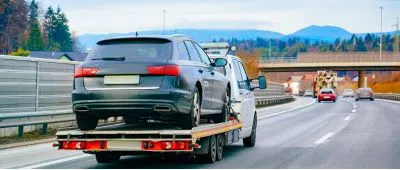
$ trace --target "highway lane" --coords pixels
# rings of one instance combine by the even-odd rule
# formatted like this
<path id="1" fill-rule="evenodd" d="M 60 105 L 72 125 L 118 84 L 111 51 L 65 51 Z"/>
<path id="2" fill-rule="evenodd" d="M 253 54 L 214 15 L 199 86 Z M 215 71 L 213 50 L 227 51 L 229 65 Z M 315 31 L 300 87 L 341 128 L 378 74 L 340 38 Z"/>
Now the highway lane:
<path id="1" fill-rule="evenodd" d="M 65 156 L 66 160 L 51 162 L 53 160 L 61 160 L 56 158 L 28 165 L 38 165 L 42 168 L 164 168 L 270 168 L 400 168 L 400 164 L 397 160 L 400 155 L 400 135 L 397 135 L 400 130 L 400 104 L 378 101 L 362 101 L 356 102 L 352 99 L 342 99 L 335 103 L 318 103 L 304 108 L 298 109 L 272 116 L 266 117 L 259 119 L 256 148 L 244 148 L 241 143 L 226 147 L 223 160 L 214 164 L 202 164 L 179 157 L 171 160 L 163 161 L 156 157 L 144 156 L 125 156 L 116 164 L 97 164 L 93 156 L 75 153 L 71 156 Z M 268 109 L 262 109 L 260 115 L 268 115 Z M 13 167 L 23 167 L 27 165 L 17 164 Z M 61 154 L 67 154 L 61 151 L 55 151 Z M 51 154 L 56 155 L 53 150 Z"/>

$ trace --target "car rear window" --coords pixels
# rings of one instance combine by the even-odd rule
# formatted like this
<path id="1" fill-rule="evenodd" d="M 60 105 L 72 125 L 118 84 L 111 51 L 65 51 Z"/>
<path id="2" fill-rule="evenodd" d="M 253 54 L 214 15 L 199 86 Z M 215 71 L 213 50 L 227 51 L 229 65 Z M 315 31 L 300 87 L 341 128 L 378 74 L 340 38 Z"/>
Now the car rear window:
<path id="1" fill-rule="evenodd" d="M 325 90 L 321 91 L 321 94 L 330 94 L 334 93 L 330 90 Z"/>
<path id="2" fill-rule="evenodd" d="M 155 60 L 170 59 L 172 55 L 172 44 L 169 40 L 161 39 L 116 39 L 112 40 L 100 41 L 86 59 L 86 61 L 95 60 L 103 58 L 124 57 L 125 61 L 148 60 Z"/>

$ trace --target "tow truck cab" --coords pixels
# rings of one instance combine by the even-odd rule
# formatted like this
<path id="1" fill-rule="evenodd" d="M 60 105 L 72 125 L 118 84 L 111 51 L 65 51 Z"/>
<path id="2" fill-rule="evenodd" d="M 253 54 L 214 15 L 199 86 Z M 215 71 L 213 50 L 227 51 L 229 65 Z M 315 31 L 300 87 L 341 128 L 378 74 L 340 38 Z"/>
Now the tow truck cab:
<path id="1" fill-rule="evenodd" d="M 260 76 L 255 79 L 250 79 L 247 73 L 244 65 L 242 61 L 239 57 L 232 55 L 227 54 L 231 51 L 233 52 L 236 50 L 236 46 L 231 46 L 227 43 L 203 43 L 199 45 L 205 50 L 211 60 L 214 60 L 218 58 L 222 58 L 227 59 L 228 63 L 225 67 L 221 67 L 218 71 L 224 74 L 228 79 L 231 83 L 231 106 L 234 111 L 239 115 L 239 120 L 243 123 L 243 127 L 240 136 L 242 138 L 251 137 L 253 129 L 257 127 L 253 127 L 253 123 L 257 116 L 255 104 L 256 100 L 253 91 L 255 88 L 264 89 L 266 88 L 266 80 L 265 76 Z"/>

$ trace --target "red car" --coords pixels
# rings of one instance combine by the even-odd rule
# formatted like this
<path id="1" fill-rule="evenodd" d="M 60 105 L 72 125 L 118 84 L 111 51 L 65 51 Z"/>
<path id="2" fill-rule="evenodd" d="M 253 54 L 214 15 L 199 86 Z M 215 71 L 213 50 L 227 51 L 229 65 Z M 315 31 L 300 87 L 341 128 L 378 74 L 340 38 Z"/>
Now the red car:
<path id="1" fill-rule="evenodd" d="M 337 98 L 337 97 L 333 89 L 322 89 L 318 95 L 318 102 L 325 101 L 331 101 L 336 102 Z"/>

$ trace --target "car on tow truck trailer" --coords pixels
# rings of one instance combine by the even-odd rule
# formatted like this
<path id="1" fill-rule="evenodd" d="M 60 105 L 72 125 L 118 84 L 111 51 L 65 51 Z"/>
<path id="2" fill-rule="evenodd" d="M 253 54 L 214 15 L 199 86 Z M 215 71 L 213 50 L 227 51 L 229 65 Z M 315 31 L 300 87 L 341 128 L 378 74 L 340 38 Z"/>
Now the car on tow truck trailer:
<path id="1" fill-rule="evenodd" d="M 219 55 L 229 63 L 221 70 L 225 70 L 225 76 L 233 82 L 229 95 L 230 101 L 227 107 L 229 111 L 229 119 L 225 122 L 217 123 L 209 122 L 187 130 L 175 125 L 166 123 L 132 124 L 126 124 L 107 127 L 87 131 L 77 130 L 59 130 L 56 135 L 58 140 L 53 146 L 61 150 L 80 150 L 90 154 L 95 154 L 98 163 L 108 163 L 118 161 L 120 157 L 125 155 L 148 154 L 187 154 L 206 163 L 212 163 L 222 159 L 224 146 L 237 142 L 242 139 L 245 147 L 254 147 L 256 142 L 257 116 L 255 108 L 255 98 L 252 92 L 255 88 L 266 89 L 266 80 L 264 76 L 260 76 L 258 79 L 250 80 L 248 77 L 241 61 L 238 57 L 233 56 Z M 258 81 L 258 85 L 252 85 L 250 81 Z M 214 59 L 214 63 L 220 62 L 225 60 Z M 228 47 L 221 50 L 235 49 Z"/>

